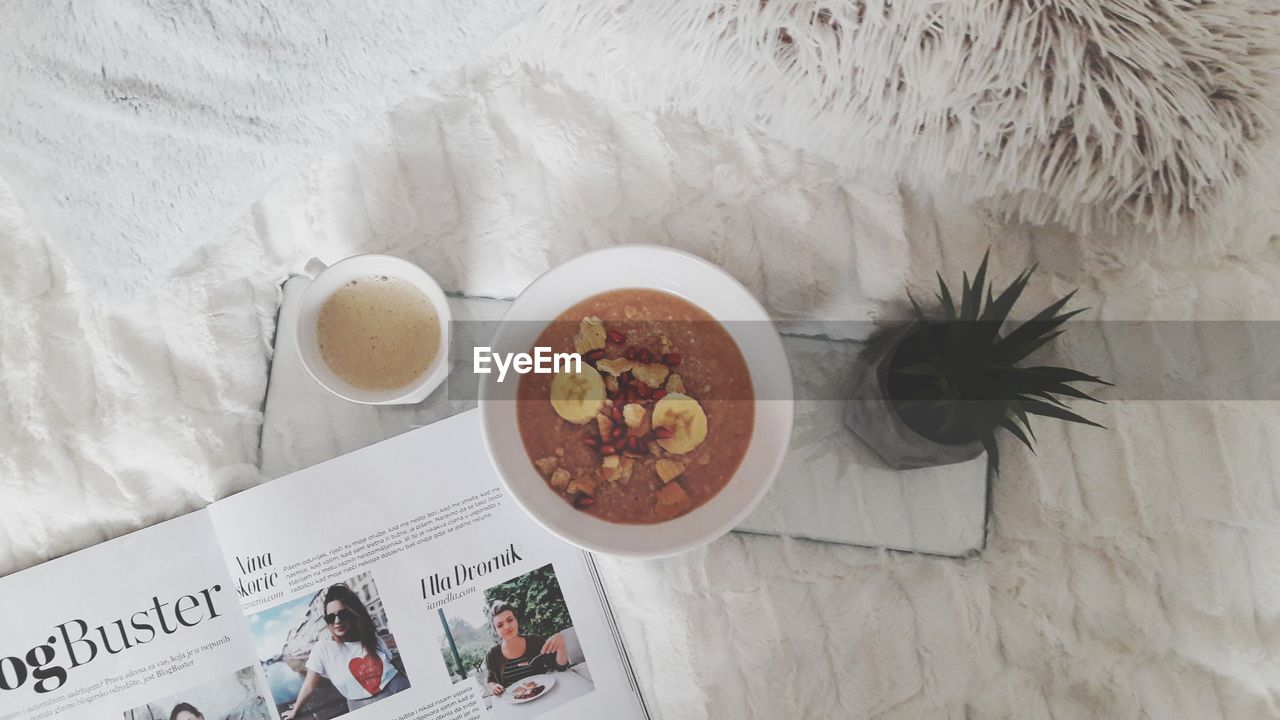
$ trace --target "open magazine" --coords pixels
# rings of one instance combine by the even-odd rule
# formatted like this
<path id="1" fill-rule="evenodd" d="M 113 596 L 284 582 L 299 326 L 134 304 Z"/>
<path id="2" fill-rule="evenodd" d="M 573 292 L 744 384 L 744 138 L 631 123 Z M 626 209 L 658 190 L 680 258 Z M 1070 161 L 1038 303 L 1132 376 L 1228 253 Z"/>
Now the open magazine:
<path id="1" fill-rule="evenodd" d="M 469 412 L 299 472 L 213 504 L 209 508 L 0 579 L 0 720 L 56 718 L 122 718 L 129 720 L 252 720 L 351 717 L 393 720 L 451 720 L 467 718 L 647 718 L 590 557 L 542 530 L 505 496 L 485 454 L 475 412 Z"/>

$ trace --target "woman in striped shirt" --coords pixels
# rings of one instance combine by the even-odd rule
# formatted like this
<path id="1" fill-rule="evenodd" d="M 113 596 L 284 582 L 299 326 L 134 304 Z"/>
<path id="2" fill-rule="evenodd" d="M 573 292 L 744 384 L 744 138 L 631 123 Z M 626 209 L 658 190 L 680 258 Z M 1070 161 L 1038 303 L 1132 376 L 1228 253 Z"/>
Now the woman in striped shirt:
<path id="1" fill-rule="evenodd" d="M 547 672 L 568 669 L 568 651 L 563 638 L 559 632 L 544 639 L 537 634 L 523 635 L 519 633 L 519 612 L 514 606 L 503 601 L 494 601 L 490 609 L 491 622 L 500 640 L 486 655 L 487 686 L 494 695 L 501 695 L 505 689 L 528 677 Z"/>

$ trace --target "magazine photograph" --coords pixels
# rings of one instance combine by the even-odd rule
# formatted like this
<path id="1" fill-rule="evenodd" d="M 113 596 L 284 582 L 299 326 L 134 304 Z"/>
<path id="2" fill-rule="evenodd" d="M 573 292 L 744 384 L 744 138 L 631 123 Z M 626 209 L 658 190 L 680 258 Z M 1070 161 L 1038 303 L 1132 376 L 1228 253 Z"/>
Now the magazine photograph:
<path id="1" fill-rule="evenodd" d="M 255 667 L 246 667 L 232 674 L 162 699 L 149 702 L 145 705 L 125 712 L 123 720 L 272 720 L 273 716 L 259 686 Z"/>
<path id="2" fill-rule="evenodd" d="M 441 623 L 441 652 L 453 682 L 471 681 L 479 686 L 486 706 L 493 709 L 495 718 L 508 716 L 508 707 L 544 700 L 518 716 L 531 717 L 530 711 L 548 711 L 594 689 L 588 665 L 552 565 L 546 565 L 484 590 L 482 597 L 465 598 L 438 610 Z"/>
<path id="3" fill-rule="evenodd" d="M 333 718 L 410 688 L 380 596 L 370 572 L 352 578 L 247 618 L 276 707 L 282 718 Z"/>

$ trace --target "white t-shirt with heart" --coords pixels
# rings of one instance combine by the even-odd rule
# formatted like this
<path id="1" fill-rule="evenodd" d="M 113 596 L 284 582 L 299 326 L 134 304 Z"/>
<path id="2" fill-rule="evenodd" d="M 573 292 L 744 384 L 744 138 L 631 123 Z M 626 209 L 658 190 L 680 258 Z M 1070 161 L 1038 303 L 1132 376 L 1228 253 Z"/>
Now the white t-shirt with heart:
<path id="1" fill-rule="evenodd" d="M 389 651 L 381 638 L 377 639 L 378 654 L 373 657 L 365 657 L 365 647 L 359 642 L 338 642 L 329 637 L 323 637 L 312 649 L 305 668 L 326 677 L 347 700 L 369 699 L 384 687 L 397 674 Z"/>

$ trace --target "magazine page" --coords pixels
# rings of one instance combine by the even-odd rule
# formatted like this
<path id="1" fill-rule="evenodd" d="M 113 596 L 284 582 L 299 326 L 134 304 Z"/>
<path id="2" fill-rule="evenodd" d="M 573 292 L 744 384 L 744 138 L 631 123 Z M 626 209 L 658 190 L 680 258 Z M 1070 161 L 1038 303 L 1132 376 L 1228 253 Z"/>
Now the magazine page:
<path id="1" fill-rule="evenodd" d="M 474 410 L 293 474 L 219 502 L 210 511 L 270 689 L 272 709 L 282 718 L 326 719 L 358 711 L 357 717 L 420 720 L 610 717 L 617 720 L 645 717 L 586 554 L 543 531 L 504 495 L 483 446 Z"/>
<path id="2" fill-rule="evenodd" d="M 0 579 L 0 718 L 7 720 L 79 719 L 170 720 L 232 719 L 237 720 L 269 720 L 272 716 L 264 677 L 256 661 L 251 638 L 207 512 L 198 512 L 134 533 Z"/>

